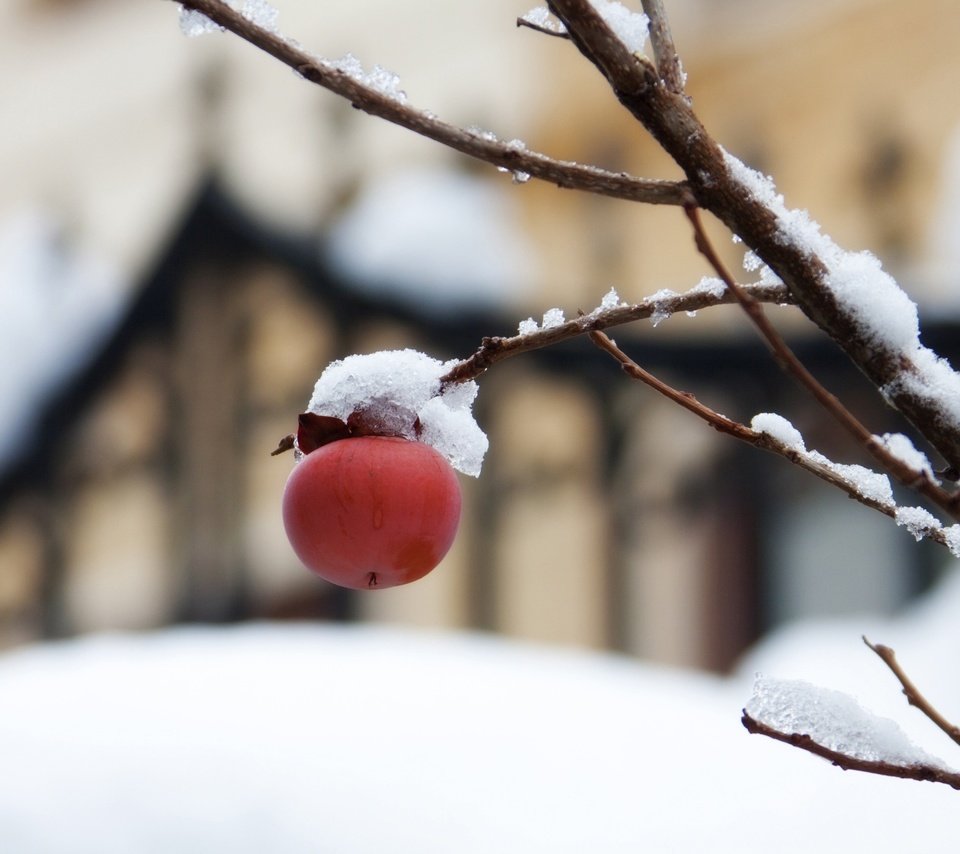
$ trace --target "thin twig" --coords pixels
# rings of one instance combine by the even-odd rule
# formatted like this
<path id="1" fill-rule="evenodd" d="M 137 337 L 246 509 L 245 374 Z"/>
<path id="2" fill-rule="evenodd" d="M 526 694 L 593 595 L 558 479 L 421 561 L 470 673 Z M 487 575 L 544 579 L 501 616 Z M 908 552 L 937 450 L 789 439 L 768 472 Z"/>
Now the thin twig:
<path id="1" fill-rule="evenodd" d="M 622 172 L 612 172 L 594 166 L 558 160 L 486 133 L 462 128 L 443 121 L 426 111 L 416 109 L 403 101 L 364 82 L 331 63 L 313 55 L 276 33 L 263 28 L 220 0 L 179 0 L 182 6 L 200 12 L 219 25 L 269 54 L 308 80 L 348 100 L 358 109 L 410 130 L 469 156 L 514 173 L 521 173 L 559 186 L 631 201 L 652 204 L 681 205 L 689 196 L 686 184 L 682 182 L 641 179 Z"/>
<path id="2" fill-rule="evenodd" d="M 896 659 L 895 651 L 890 647 L 880 644 L 873 644 L 864 636 L 863 641 L 870 649 L 878 655 L 899 681 L 909 704 L 920 710 L 931 721 L 956 743 L 960 746 L 960 728 L 948 720 L 940 713 L 932 705 L 916 687 Z"/>
<path id="3" fill-rule="evenodd" d="M 835 470 L 793 447 L 782 442 L 769 434 L 756 431 L 715 411 L 688 392 L 680 391 L 661 381 L 633 360 L 603 332 L 593 331 L 588 333 L 591 341 L 614 358 L 628 376 L 644 383 L 698 417 L 719 432 L 784 458 L 801 469 L 840 490 L 856 501 L 891 518 L 896 518 L 896 505 L 866 495 L 847 479 Z M 930 530 L 928 538 L 949 549 L 946 535 L 942 528 Z"/>
<path id="4" fill-rule="evenodd" d="M 650 39 L 658 72 L 665 85 L 673 92 L 680 94 L 684 92 L 684 73 L 675 46 L 665 9 L 661 0 L 642 0 L 643 9 L 650 22 L 649 31 Z"/>
<path id="5" fill-rule="evenodd" d="M 827 760 L 836 766 L 844 769 L 903 779 L 941 783 L 960 790 L 960 773 L 925 764 L 907 765 L 899 765 L 883 761 L 861 759 L 828 748 L 816 742 L 808 735 L 800 733 L 787 733 L 773 728 L 753 718 L 743 709 L 741 721 L 748 732 L 765 736 L 811 753 Z"/>
<path id="6" fill-rule="evenodd" d="M 921 494 L 954 519 L 960 519 L 960 513 L 955 496 L 943 489 L 927 475 L 912 468 L 887 450 L 866 426 L 812 375 L 796 356 L 766 316 L 762 306 L 738 284 L 716 252 L 703 227 L 698 208 L 693 205 L 685 205 L 684 210 L 693 227 L 697 247 L 734 295 L 769 347 L 773 355 L 786 372 L 797 380 L 837 422 L 847 430 L 862 447 L 902 484 Z"/>
<path id="7" fill-rule="evenodd" d="M 718 296 L 715 292 L 695 288 L 690 291 L 662 297 L 650 297 L 636 304 L 626 304 L 607 309 L 599 310 L 555 326 L 544 328 L 532 333 L 507 337 L 493 336 L 484 338 L 479 347 L 472 355 L 453 366 L 442 379 L 443 384 L 459 383 L 477 378 L 493 365 L 507 358 L 548 346 L 595 331 L 609 328 L 654 316 L 666 316 L 682 312 L 696 311 L 708 307 L 736 302 L 734 295 L 727 290 Z M 755 284 L 743 287 L 756 299 L 762 302 L 783 304 L 791 301 L 788 292 L 780 285 Z"/>
<path id="8" fill-rule="evenodd" d="M 559 29 L 552 29 L 548 27 L 537 24 L 530 20 L 523 17 L 518 17 L 516 22 L 517 26 L 527 28 L 542 34 L 566 40 L 569 40 L 569 35 L 565 30 Z"/>

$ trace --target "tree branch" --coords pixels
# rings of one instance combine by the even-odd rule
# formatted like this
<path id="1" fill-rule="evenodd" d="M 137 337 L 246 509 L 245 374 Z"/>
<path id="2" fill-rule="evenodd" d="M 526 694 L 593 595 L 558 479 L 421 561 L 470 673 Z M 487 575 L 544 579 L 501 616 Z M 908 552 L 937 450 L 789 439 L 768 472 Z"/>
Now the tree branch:
<path id="1" fill-rule="evenodd" d="M 735 303 L 735 296 L 728 290 L 719 295 L 713 290 L 695 288 L 685 293 L 649 297 L 636 304 L 624 304 L 608 309 L 598 310 L 558 325 L 544 328 L 532 333 L 507 337 L 493 336 L 484 338 L 479 347 L 472 355 L 453 366 L 442 379 L 443 384 L 458 383 L 477 378 L 493 365 L 505 359 L 596 331 L 648 318 L 698 310 L 717 305 Z M 743 286 L 757 301 L 783 304 L 790 301 L 789 293 L 780 284 Z"/>
<path id="2" fill-rule="evenodd" d="M 728 156 L 706 131 L 684 97 L 661 83 L 657 70 L 646 58 L 629 53 L 588 0 L 548 0 L 549 9 L 563 22 L 574 44 L 606 77 L 619 101 L 636 117 L 683 170 L 698 205 L 714 214 L 784 281 L 806 315 L 836 341 L 877 387 L 884 390 L 886 399 L 910 420 L 953 468 L 960 471 L 960 420 L 945 414 L 941 395 L 923 382 L 924 370 L 912 354 L 874 339 L 851 308 L 843 303 L 829 286 L 829 263 L 784 228 L 777 209 L 757 194 L 741 163 Z"/>
<path id="3" fill-rule="evenodd" d="M 916 687 L 899 664 L 893 649 L 881 644 L 873 644 L 864 636 L 863 641 L 870 649 L 878 655 L 899 681 L 909 704 L 920 710 L 931 721 L 956 743 L 960 746 L 960 728 L 946 719 L 942 714 L 938 712 Z"/>
<path id="4" fill-rule="evenodd" d="M 702 225 L 698 209 L 689 205 L 684 207 L 684 211 L 693 226 L 697 248 L 706 258 L 717 274 L 722 279 L 761 334 L 776 359 L 786 372 L 799 382 L 836 421 L 849 432 L 862 447 L 901 483 L 921 494 L 953 518 L 960 519 L 957 496 L 944 490 L 927 475 L 910 467 L 881 444 L 869 429 L 810 373 L 793 352 L 766 316 L 761 305 L 737 283 L 715 251 Z"/>
<path id="5" fill-rule="evenodd" d="M 614 358 L 628 376 L 644 383 L 702 420 L 719 432 L 744 442 L 754 447 L 774 453 L 832 486 L 839 489 L 852 499 L 895 520 L 897 508 L 893 502 L 885 502 L 865 494 L 853 483 L 835 470 L 793 447 L 766 433 L 756 431 L 713 410 L 690 393 L 677 390 L 652 375 L 632 359 L 605 334 L 599 331 L 592 331 L 587 334 L 595 344 Z M 931 530 L 927 536 L 944 547 L 951 547 L 943 528 Z"/>
<path id="6" fill-rule="evenodd" d="M 755 719 L 743 710 L 741 721 L 748 732 L 765 736 L 811 753 L 827 760 L 844 770 L 850 770 L 903 779 L 941 783 L 960 790 L 960 773 L 950 771 L 931 765 L 902 765 L 881 761 L 860 759 L 828 748 L 816 742 L 808 735 L 800 733 L 787 733 L 773 728 Z"/>
<path id="7" fill-rule="evenodd" d="M 414 132 L 464 154 L 514 173 L 523 173 L 562 187 L 647 204 L 680 205 L 690 196 L 684 182 L 641 179 L 622 172 L 612 172 L 593 166 L 559 160 L 498 139 L 492 134 L 461 128 L 443 121 L 429 113 L 412 107 L 401 100 L 353 76 L 335 64 L 314 56 L 278 34 L 261 27 L 221 0 L 178 0 L 183 7 L 198 11 L 219 25 L 269 54 L 308 80 L 350 101 L 356 108 Z"/>
<path id="8" fill-rule="evenodd" d="M 643 9 L 650 22 L 649 33 L 658 72 L 666 87 L 675 93 L 682 94 L 684 90 L 684 73 L 677 53 L 666 13 L 661 0 L 642 0 Z"/>

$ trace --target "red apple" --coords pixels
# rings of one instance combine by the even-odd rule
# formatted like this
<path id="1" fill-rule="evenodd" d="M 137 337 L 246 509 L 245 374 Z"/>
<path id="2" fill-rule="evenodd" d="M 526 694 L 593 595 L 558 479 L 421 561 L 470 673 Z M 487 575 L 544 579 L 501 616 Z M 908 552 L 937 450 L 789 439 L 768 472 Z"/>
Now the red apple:
<path id="1" fill-rule="evenodd" d="M 394 437 L 366 436 L 340 439 L 316 448 L 298 462 L 288 478 L 283 498 L 283 522 L 292 547 L 306 567 L 330 582 L 353 589 L 380 589 L 416 581 L 434 569 L 451 546 L 457 530 L 461 508 L 461 494 L 457 477 L 447 460 L 428 444 Z"/>

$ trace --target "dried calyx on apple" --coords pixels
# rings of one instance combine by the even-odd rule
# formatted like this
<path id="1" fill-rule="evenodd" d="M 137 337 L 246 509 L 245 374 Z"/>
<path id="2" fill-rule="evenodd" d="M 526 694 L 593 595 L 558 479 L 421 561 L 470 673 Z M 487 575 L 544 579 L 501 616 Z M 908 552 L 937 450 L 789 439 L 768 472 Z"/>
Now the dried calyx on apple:
<path id="1" fill-rule="evenodd" d="M 454 469 L 477 476 L 488 442 L 470 412 L 478 388 L 472 381 L 445 387 L 440 379 L 450 366 L 411 349 L 351 357 L 332 363 L 318 380 L 307 411 L 299 416 L 297 433 L 285 439 L 274 454 L 293 447 L 298 460 L 286 484 L 283 499 L 283 522 L 293 549 L 304 565 L 328 581 L 350 588 L 371 589 L 391 587 L 421 578 L 437 566 L 452 544 L 459 521 L 462 497 Z"/>

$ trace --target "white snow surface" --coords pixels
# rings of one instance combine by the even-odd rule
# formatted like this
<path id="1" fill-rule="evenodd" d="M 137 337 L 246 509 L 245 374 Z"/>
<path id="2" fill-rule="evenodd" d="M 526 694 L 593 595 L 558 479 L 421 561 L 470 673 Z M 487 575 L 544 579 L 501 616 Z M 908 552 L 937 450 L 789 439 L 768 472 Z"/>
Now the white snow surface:
<path id="1" fill-rule="evenodd" d="M 440 379 L 455 362 L 445 363 L 412 349 L 350 356 L 333 362 L 323 372 L 315 385 L 308 407 L 309 412 L 347 420 L 353 412 L 361 411 L 377 420 L 390 433 L 429 444 L 446 457 L 455 469 L 472 476 L 479 475 L 489 441 L 473 417 L 471 408 L 478 391 L 476 383 L 472 381 L 451 385 L 441 391 Z M 418 419 L 421 430 L 418 438 L 416 426 Z"/>
<path id="2" fill-rule="evenodd" d="M 426 312 L 448 313 L 466 308 L 500 308 L 522 296 L 534 278 L 537 267 L 535 252 L 524 238 L 519 211 L 509 189 L 475 177 L 434 168 L 413 168 L 372 182 L 330 230 L 326 247 L 333 264 L 348 276 L 355 287 L 378 296 L 394 296 Z"/>
<path id="3" fill-rule="evenodd" d="M 792 626 L 766 639 L 729 679 L 650 666 L 621 656 L 546 648 L 478 635 L 356 626 L 256 624 L 226 628 L 177 628 L 149 634 L 106 635 L 30 647 L 0 655 L 0 825 L 4 850 L 21 854 L 99 854 L 377 852 L 529 854 L 533 852 L 804 852 L 953 850 L 960 842 L 955 793 L 947 787 L 843 772 L 805 753 L 745 732 L 738 721 L 756 671 L 842 690 L 899 725 L 920 748 L 949 759 L 952 744 L 905 702 L 892 675 L 860 641 L 861 633 L 895 648 L 901 663 L 947 717 L 960 718 L 960 687 L 951 653 L 960 643 L 960 577 L 954 575 L 931 597 L 896 619 L 863 618 Z"/>

